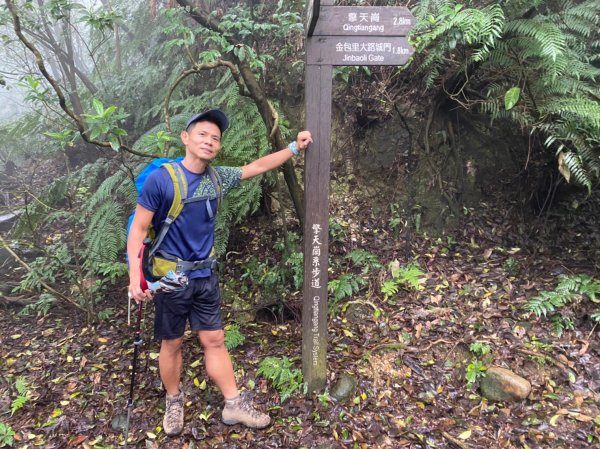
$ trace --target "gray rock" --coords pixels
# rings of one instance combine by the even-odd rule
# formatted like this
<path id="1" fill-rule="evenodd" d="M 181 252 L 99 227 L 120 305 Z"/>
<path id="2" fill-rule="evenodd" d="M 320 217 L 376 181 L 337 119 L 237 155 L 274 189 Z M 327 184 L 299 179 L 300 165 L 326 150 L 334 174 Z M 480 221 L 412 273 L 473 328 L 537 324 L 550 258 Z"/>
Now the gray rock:
<path id="1" fill-rule="evenodd" d="M 347 373 L 342 373 L 339 377 L 336 383 L 331 391 L 331 396 L 337 400 L 343 402 L 350 398 L 353 394 L 356 388 L 357 384 L 357 380 L 351 375 Z"/>
<path id="2" fill-rule="evenodd" d="M 349 322 L 354 323 L 362 323 L 366 320 L 372 318 L 373 314 L 373 309 L 366 304 L 358 303 L 353 303 L 348 306 L 346 312 L 346 318 Z"/>
<path id="3" fill-rule="evenodd" d="M 417 396 L 419 400 L 425 404 L 432 405 L 435 401 L 435 395 L 434 393 L 430 391 L 425 391 L 427 392 L 420 392 Z"/>
<path id="4" fill-rule="evenodd" d="M 124 431 L 124 430 L 126 426 L 126 421 L 127 419 L 125 415 L 118 415 L 113 418 L 111 422 L 111 426 L 112 430 L 119 432 Z"/>
<path id="5" fill-rule="evenodd" d="M 516 401 L 525 399 L 531 393 L 531 385 L 529 381 L 507 369 L 496 367 L 491 367 L 486 372 L 485 376 L 481 381 L 480 387 L 483 396 L 492 401 Z"/>

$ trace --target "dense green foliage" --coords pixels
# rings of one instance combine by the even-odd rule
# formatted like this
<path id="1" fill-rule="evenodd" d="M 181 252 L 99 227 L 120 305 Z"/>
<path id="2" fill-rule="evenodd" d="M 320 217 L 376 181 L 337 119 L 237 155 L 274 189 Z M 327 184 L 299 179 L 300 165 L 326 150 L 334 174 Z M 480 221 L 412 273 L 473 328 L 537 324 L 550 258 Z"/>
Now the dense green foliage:
<path id="1" fill-rule="evenodd" d="M 477 108 L 490 116 L 491 120 L 510 120 L 534 136 L 538 136 L 545 147 L 557 156 L 560 171 L 567 181 L 573 179 L 591 191 L 594 181 L 600 177 L 600 89 L 597 84 L 600 73 L 598 65 L 600 5 L 597 1 L 563 2 L 538 0 L 534 2 L 512 1 L 481 7 L 478 2 L 470 1 L 463 4 L 450 0 L 427 0 L 419 3 L 414 12 L 419 19 L 415 32 L 415 42 L 420 55 L 418 70 L 424 74 L 426 87 L 431 88 L 441 81 L 445 90 L 453 100 L 466 108 Z"/>
<path id="2" fill-rule="evenodd" d="M 221 33 L 193 24 L 184 8 L 161 9 L 156 17 L 151 17 L 146 3 L 113 2 L 111 9 L 84 6 L 76 2 L 50 2 L 36 4 L 15 2 L 22 29 L 31 30 L 38 26 L 45 27 L 49 35 L 27 34 L 46 62 L 56 58 L 62 70 L 50 72 L 64 92 L 70 91 L 65 105 L 79 115 L 88 139 L 106 141 L 113 150 L 122 152 L 128 140 L 135 154 L 174 156 L 183 154 L 179 134 L 189 116 L 203 109 L 219 106 L 230 116 L 231 125 L 222 142 L 224 148 L 215 164 L 241 166 L 270 151 L 269 134 L 254 103 L 232 71 L 220 67 L 210 72 L 194 71 L 183 77 L 184 70 L 204 62 L 213 62 L 229 52 L 249 62 L 258 79 L 265 79 L 268 64 L 273 64 L 276 57 L 288 57 L 293 54 L 289 46 L 278 47 L 268 36 L 300 34 L 302 27 L 299 13 L 288 10 L 283 3 L 253 10 L 239 6 L 232 7 L 220 20 Z M 27 204 L 13 236 L 36 246 L 43 253 L 34 261 L 19 287 L 19 291 L 41 291 L 45 285 L 76 285 L 62 297 L 84 309 L 90 317 L 110 313 L 97 308 L 106 287 L 124 272 L 125 225 L 137 198 L 132 179 L 147 163 L 144 159 L 127 157 L 116 160 L 110 153 L 88 165 L 77 164 L 73 155 L 87 150 L 78 134 L 77 124 L 61 114 L 54 92 L 40 73 L 31 73 L 12 59 L 10 77 L 27 92 L 27 99 L 41 113 L 28 115 L 4 127 L 7 137 L 0 146 L 1 160 L 15 162 L 42 152 L 46 158 L 65 152 L 68 156 L 69 172 L 55 179 L 41 192 L 27 192 Z M 257 210 L 265 183 L 258 178 L 245 183 L 226 198 L 219 213 L 216 247 L 218 254 L 224 254 L 231 226 Z M 12 17 L 3 9 L 0 22 L 5 32 L 5 51 L 10 53 L 23 48 L 12 30 Z M 55 292 L 43 292 L 36 303 L 26 307 L 24 312 L 46 313 L 57 298 Z M 56 36 L 50 31 L 71 26 L 77 33 Z M 279 112 L 278 128 L 287 136 L 287 123 Z M 233 46 L 228 40 L 236 39 L 246 44 Z M 258 52 L 255 44 L 259 41 L 265 44 Z M 48 234 L 53 234 L 51 244 L 45 243 Z M 272 183 L 277 175 L 270 175 L 265 178 Z M 67 47 L 77 49 L 70 53 L 62 49 Z M 183 51 L 190 58 L 180 58 Z M 57 227 L 67 231 L 55 233 Z"/>
<path id="3" fill-rule="evenodd" d="M 189 10 L 173 3 L 152 11 L 147 2 L 114 1 L 104 5 L 52 0 L 43 2 L 12 1 L 25 38 L 35 47 L 58 88 L 52 84 L 15 30 L 10 8 L 0 8 L 1 50 L 6 65 L 0 71 L 0 81 L 9 88 L 19 88 L 34 111 L 1 126 L 0 161 L 22 164 L 35 158 L 64 168 L 42 187 L 29 185 L 23 176 L 17 202 L 23 206 L 23 215 L 10 237 L 36 249 L 38 254 L 17 290 L 37 293 L 39 301 L 24 308 L 26 312 L 46 313 L 57 299 L 71 301 L 92 317 L 112 313 L 100 304 L 106 292 L 124 273 L 125 224 L 137 198 L 132 180 L 147 162 L 147 157 L 181 155 L 179 134 L 188 116 L 200 110 L 219 105 L 231 118 L 231 128 L 225 135 L 217 164 L 240 166 L 272 150 L 274 130 L 291 139 L 292 133 L 278 100 L 298 104 L 303 65 L 303 14 L 301 2 L 222 2 L 219 11 Z M 476 1 L 424 0 L 416 3 L 413 11 L 418 20 L 411 37 L 416 52 L 409 70 L 418 73 L 432 98 L 443 92 L 453 103 L 488 116 L 492 123 L 513 122 L 532 136 L 530 145 L 549 150 L 558 160 L 559 170 L 567 180 L 573 179 L 591 191 L 600 174 L 600 115 L 598 79 L 598 27 L 600 8 L 597 1 L 512 0 L 496 3 Z M 361 292 L 378 293 L 391 300 L 402 288 L 419 289 L 423 274 L 418 267 L 408 265 L 375 288 L 368 283 L 370 274 L 381 267 L 372 254 L 352 252 L 328 285 L 335 305 L 345 303 Z M 288 288 L 302 288 L 302 255 L 294 244 L 278 251 L 282 261 L 277 267 L 259 258 L 250 259 L 245 276 L 277 298 L 284 297 Z M 263 191 L 277 185 L 277 173 L 244 183 L 225 200 L 218 217 L 216 250 L 225 255 L 231 227 L 257 211 Z M 356 104 L 353 74 L 360 73 L 369 85 L 386 86 L 370 69 L 348 67 L 336 72 L 348 96 Z M 267 96 L 276 125 L 268 130 L 262 111 L 240 71 L 247 68 Z M 405 219 L 398 203 L 393 204 L 390 224 L 396 235 Z M 331 223 L 332 240 L 344 230 Z M 338 4 L 374 4 L 366 1 L 347 1 Z M 386 114 L 396 106 L 390 99 L 385 106 Z M 386 1 L 376 5 L 396 5 L 400 2 Z"/>

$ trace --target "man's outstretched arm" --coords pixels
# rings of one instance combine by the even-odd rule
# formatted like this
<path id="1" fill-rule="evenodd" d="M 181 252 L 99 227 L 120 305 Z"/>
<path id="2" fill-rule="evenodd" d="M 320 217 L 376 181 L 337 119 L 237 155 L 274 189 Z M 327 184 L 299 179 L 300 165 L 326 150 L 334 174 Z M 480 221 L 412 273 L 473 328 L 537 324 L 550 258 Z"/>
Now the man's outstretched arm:
<path id="1" fill-rule="evenodd" d="M 246 165 L 241 168 L 242 171 L 241 180 L 249 179 L 256 176 L 278 167 L 291 158 L 294 154 L 290 148 L 286 148 L 284 149 L 270 154 L 256 160 Z M 306 150 L 308 145 L 313 142 L 311 134 L 308 130 L 299 132 L 296 140 L 297 150 L 302 151 Z"/>

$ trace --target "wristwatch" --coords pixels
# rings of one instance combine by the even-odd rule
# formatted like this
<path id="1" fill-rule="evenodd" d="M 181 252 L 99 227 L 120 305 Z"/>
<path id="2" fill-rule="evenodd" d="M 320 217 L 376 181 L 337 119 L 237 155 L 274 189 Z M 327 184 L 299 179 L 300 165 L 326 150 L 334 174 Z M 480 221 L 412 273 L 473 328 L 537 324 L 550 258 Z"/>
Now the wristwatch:
<path id="1" fill-rule="evenodd" d="M 295 156 L 299 155 L 298 147 L 297 146 L 297 142 L 294 141 L 290 143 L 289 142 L 288 147 L 292 152 Z"/>

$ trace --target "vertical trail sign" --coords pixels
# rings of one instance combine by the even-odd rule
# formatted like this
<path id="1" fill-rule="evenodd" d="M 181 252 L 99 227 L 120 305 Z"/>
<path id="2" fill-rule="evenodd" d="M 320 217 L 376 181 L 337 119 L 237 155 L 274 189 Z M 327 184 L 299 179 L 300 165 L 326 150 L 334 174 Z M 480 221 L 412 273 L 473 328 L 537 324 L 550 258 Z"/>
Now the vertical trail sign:
<path id="1" fill-rule="evenodd" d="M 321 390 L 326 384 L 328 269 L 329 207 L 332 79 L 333 66 L 378 65 L 400 65 L 406 63 L 413 52 L 405 37 L 415 22 L 408 8 L 402 7 L 333 6 L 335 0 L 307 0 L 306 75 L 305 80 L 306 128 L 312 132 L 314 142 L 305 154 L 304 183 L 305 187 L 304 270 L 302 325 L 302 359 L 303 375 L 310 391 Z"/>

